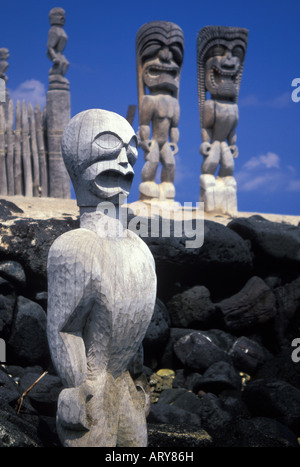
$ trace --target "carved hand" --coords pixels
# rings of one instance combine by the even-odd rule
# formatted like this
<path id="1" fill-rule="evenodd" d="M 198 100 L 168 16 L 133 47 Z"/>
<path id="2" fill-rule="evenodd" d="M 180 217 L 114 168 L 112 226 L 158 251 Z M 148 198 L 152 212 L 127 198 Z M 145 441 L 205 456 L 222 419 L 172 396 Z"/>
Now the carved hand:
<path id="1" fill-rule="evenodd" d="M 234 159 L 238 157 L 239 153 L 238 151 L 238 147 L 236 145 L 232 145 L 230 146 L 229 147 L 231 152 Z"/>
<path id="2" fill-rule="evenodd" d="M 211 144 L 208 142 L 203 142 L 201 145 L 199 150 L 201 154 L 205 157 L 207 157 L 209 154 L 209 152 L 211 148 Z"/>
<path id="3" fill-rule="evenodd" d="M 170 145 L 170 147 L 174 155 L 176 155 L 178 153 L 179 149 L 177 144 L 173 142 L 171 142 Z"/>
<path id="4" fill-rule="evenodd" d="M 60 423 L 63 428 L 71 430 L 80 431 L 89 431 L 86 409 L 88 400 L 94 395 L 91 392 L 89 385 L 86 382 L 75 388 L 68 388 L 63 390 L 60 394 L 58 404 L 58 410 L 57 412 Z"/>
<path id="5" fill-rule="evenodd" d="M 140 140 L 140 146 L 145 152 L 149 152 L 151 148 L 152 143 L 153 142 L 149 139 L 145 140 Z"/>

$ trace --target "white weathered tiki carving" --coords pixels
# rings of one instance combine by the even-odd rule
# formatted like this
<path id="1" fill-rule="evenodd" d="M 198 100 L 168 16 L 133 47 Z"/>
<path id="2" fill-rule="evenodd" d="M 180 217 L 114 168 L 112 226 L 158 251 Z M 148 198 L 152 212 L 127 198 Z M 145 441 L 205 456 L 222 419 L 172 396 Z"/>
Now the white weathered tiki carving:
<path id="1" fill-rule="evenodd" d="M 63 54 L 68 38 L 66 33 L 63 28 L 65 21 L 65 12 L 62 8 L 56 7 L 49 11 L 49 18 L 51 26 L 48 34 L 47 51 L 47 56 L 54 63 L 49 72 L 49 89 L 47 93 L 47 103 L 46 101 L 47 117 L 48 155 L 49 175 L 49 197 L 70 198 L 70 180 L 64 164 L 61 152 L 61 141 L 63 132 L 70 119 L 70 88 L 68 79 L 65 77 L 69 64 L 66 58 Z"/>
<path id="2" fill-rule="evenodd" d="M 168 201 L 172 203 L 175 197 L 174 179 L 175 175 L 175 156 L 178 152 L 179 132 L 178 128 L 180 109 L 178 104 L 180 76 L 183 59 L 184 47 L 184 37 L 181 28 L 175 24 L 167 21 L 153 21 L 143 25 L 139 30 L 136 37 L 136 51 L 139 106 L 139 143 L 144 152 L 145 162 L 141 175 L 142 181 L 139 187 L 140 199 L 144 201 Z M 155 180 L 159 163 L 162 163 L 161 183 L 157 184 Z"/>
<path id="3" fill-rule="evenodd" d="M 133 166 L 137 157 L 137 138 L 130 124 L 122 116 L 97 108 L 80 113 L 72 118 L 65 130 L 62 141 L 63 157 L 75 189 L 78 204 L 80 208 L 80 228 L 63 234 L 54 243 L 50 249 L 48 260 L 48 317 L 47 332 L 52 359 L 58 374 L 66 387 L 59 395 L 57 414 L 57 431 L 63 446 L 100 446 L 104 447 L 123 446 L 147 446 L 147 430 L 144 397 L 137 390 L 128 369 L 141 344 L 151 319 L 154 308 L 156 295 L 156 277 L 153 257 L 145 243 L 134 233 L 123 227 L 120 212 L 120 203 L 128 196 L 134 175 Z"/>
<path id="4" fill-rule="evenodd" d="M 206 26 L 199 31 L 197 41 L 197 56 L 199 103 L 202 143 L 200 147 L 200 152 L 203 157 L 200 180 L 200 201 L 204 203 L 204 208 L 207 212 L 212 211 L 232 215 L 237 213 L 237 193 L 236 181 L 233 175 L 234 171 L 234 160 L 238 155 L 238 149 L 236 145 L 236 127 L 238 123 L 238 98 L 248 38 L 248 30 L 236 27 L 214 26 Z M 207 98 L 207 93 L 210 93 L 210 98 Z M 218 174 L 215 173 L 219 167 Z"/>

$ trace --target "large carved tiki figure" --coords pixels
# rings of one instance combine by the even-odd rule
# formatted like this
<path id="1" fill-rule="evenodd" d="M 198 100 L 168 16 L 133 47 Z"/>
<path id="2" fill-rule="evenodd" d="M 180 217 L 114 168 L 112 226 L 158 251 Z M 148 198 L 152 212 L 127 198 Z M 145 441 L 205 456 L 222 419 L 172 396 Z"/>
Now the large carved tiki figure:
<path id="1" fill-rule="evenodd" d="M 248 32 L 245 28 L 218 26 L 207 26 L 199 31 L 197 39 L 197 60 L 198 82 L 199 104 L 202 142 L 200 152 L 204 158 L 201 170 L 200 183 L 200 201 L 204 201 L 204 210 L 209 211 L 214 211 L 232 215 L 237 213 L 236 182 L 233 176 L 234 168 L 234 160 L 238 155 L 238 149 L 236 145 L 236 128 L 239 117 L 237 104 L 248 38 Z M 206 96 L 210 92 L 210 99 Z"/>
<path id="2" fill-rule="evenodd" d="M 155 21 L 144 24 L 138 31 L 136 41 L 137 72 L 139 103 L 139 144 L 144 151 L 145 161 L 141 176 L 142 182 L 139 187 L 141 200 L 174 200 L 175 194 L 174 182 L 175 172 L 175 156 L 179 150 L 177 145 L 179 138 L 178 124 L 180 110 L 178 101 L 180 74 L 183 60 L 184 44 L 184 38 L 182 30 L 174 23 L 163 21 Z M 161 184 L 156 184 L 155 179 L 159 161 L 162 165 Z"/>
<path id="3" fill-rule="evenodd" d="M 147 246 L 135 233 L 128 230 L 123 226 L 120 205 L 129 194 L 134 173 L 133 169 L 137 156 L 137 138 L 130 124 L 122 117 L 114 113 L 99 109 L 93 109 L 79 113 L 71 119 L 65 130 L 62 142 L 64 160 L 71 177 L 80 209 L 80 228 L 66 232 L 55 240 L 49 251 L 47 270 L 48 274 L 48 292 L 47 333 L 52 359 L 57 372 L 65 386 L 58 399 L 57 416 L 57 431 L 63 446 L 84 447 L 147 446 L 146 405 L 143 391 L 139 393 L 129 371 L 130 365 L 138 350 L 151 320 L 156 298 L 156 278 L 154 260 Z"/>

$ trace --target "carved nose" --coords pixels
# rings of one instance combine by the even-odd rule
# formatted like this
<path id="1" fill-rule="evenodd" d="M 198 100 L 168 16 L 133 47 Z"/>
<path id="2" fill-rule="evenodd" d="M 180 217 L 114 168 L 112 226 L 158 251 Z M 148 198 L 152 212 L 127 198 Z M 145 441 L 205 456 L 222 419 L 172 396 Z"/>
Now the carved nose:
<path id="1" fill-rule="evenodd" d="M 126 167 L 128 164 L 129 163 L 125 147 L 124 146 L 121 150 L 120 154 L 119 154 L 117 162 L 124 167 Z"/>
<path id="2" fill-rule="evenodd" d="M 172 59 L 172 52 L 168 49 L 170 48 L 165 47 L 160 50 L 159 55 L 160 59 L 164 61 L 168 61 Z"/>
<path id="3" fill-rule="evenodd" d="M 226 67 L 231 67 L 235 66 L 236 61 L 234 56 L 233 58 L 233 56 L 231 51 L 228 51 L 226 54 L 225 59 L 223 65 L 228 66 Z"/>

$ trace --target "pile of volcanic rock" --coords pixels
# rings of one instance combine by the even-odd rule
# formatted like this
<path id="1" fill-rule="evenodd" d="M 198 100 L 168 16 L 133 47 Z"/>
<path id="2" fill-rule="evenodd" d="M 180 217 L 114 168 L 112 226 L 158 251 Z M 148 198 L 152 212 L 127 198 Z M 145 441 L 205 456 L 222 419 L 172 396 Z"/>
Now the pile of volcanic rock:
<path id="1" fill-rule="evenodd" d="M 260 216 L 232 219 L 227 226 L 213 221 L 204 220 L 204 244 L 199 248 L 185 248 L 185 238 L 144 238 L 155 258 L 158 281 L 157 301 L 152 320 L 143 342 L 143 359 L 132 368 L 133 377 L 138 377 L 141 371 L 146 375 L 152 402 L 148 418 L 149 446 L 167 447 L 210 446 L 234 446 L 299 447 L 300 429 L 300 361 L 292 358 L 293 342 L 300 337 L 300 227 L 291 224 L 271 222 Z M 78 219 L 68 216 L 46 219 L 20 217 L 20 208 L 11 202 L 0 200 L 0 337 L 6 341 L 6 363 L 0 367 L 0 446 L 59 446 L 55 425 L 56 404 L 62 385 L 52 366 L 46 336 L 47 302 L 47 284 L 46 267 L 48 251 L 54 240 L 65 231 L 78 227 Z"/>

